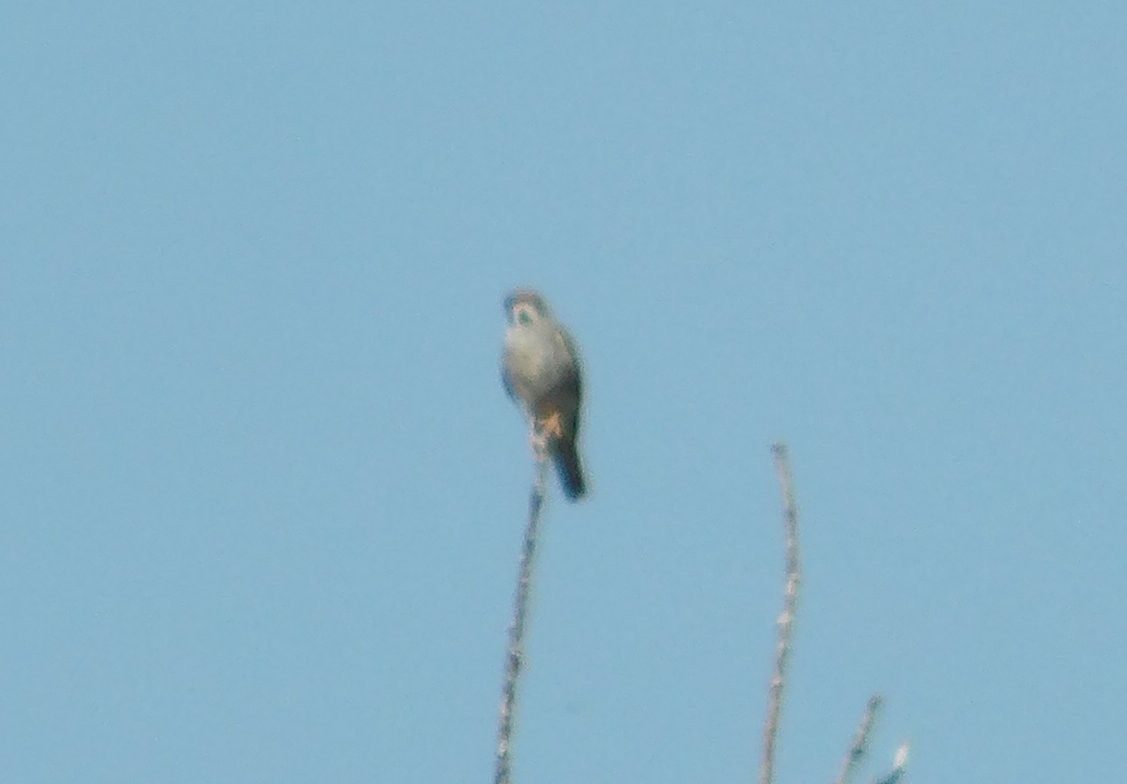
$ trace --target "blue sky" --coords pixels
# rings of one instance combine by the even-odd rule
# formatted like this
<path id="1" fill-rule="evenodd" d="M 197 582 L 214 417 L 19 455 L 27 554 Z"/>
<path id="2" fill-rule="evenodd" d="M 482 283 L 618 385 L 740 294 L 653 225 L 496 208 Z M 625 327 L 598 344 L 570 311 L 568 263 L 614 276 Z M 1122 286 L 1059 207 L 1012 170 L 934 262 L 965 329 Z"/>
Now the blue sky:
<path id="1" fill-rule="evenodd" d="M 515 781 L 738 781 L 754 776 L 782 581 L 782 529 L 769 443 L 790 444 L 801 511 L 805 578 L 780 749 L 779 781 L 831 780 L 870 693 L 887 698 L 872 745 L 881 769 L 903 739 L 912 742 L 911 781 L 1117 779 L 1127 771 L 1127 753 L 1113 741 L 1126 702 L 1127 306 L 1127 9 L 1112 3 L 751 4 L 283 3 L 15 4 L 0 27 L 0 378 L 0 767 L 16 782 L 469 782 L 490 780 L 504 645 L 531 469 L 525 427 L 498 380 L 503 294 L 516 285 L 538 286 L 579 341 L 588 384 L 582 444 L 592 495 L 569 506 L 552 486 L 540 553 L 515 756 Z"/>

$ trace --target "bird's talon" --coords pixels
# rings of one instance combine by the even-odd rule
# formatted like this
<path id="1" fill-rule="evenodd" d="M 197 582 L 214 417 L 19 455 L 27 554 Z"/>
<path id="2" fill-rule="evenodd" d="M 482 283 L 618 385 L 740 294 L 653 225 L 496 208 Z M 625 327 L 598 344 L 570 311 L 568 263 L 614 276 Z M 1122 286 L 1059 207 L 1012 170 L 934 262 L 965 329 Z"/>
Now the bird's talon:
<path id="1" fill-rule="evenodd" d="M 536 458 L 541 459 L 547 454 L 548 448 L 548 439 L 546 435 L 535 426 L 530 435 L 530 444 Z"/>
<path id="2" fill-rule="evenodd" d="M 547 436 L 554 438 L 561 438 L 564 434 L 562 424 L 562 420 L 560 412 L 556 411 L 537 420 L 537 429 Z"/>

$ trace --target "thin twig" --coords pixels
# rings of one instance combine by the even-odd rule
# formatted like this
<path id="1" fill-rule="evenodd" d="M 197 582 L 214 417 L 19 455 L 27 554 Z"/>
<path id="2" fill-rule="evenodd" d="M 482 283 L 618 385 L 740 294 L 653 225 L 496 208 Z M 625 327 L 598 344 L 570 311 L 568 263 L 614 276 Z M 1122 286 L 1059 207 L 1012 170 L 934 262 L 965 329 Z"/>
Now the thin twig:
<path id="1" fill-rule="evenodd" d="M 868 739 L 877 714 L 883 701 L 879 695 L 873 695 L 869 700 L 864 714 L 861 721 L 856 730 L 852 744 L 843 760 L 836 784 L 847 784 L 856 766 L 864 756 L 868 747 Z"/>
<path id="2" fill-rule="evenodd" d="M 774 776 L 775 750 L 779 725 L 788 656 L 791 645 L 800 579 L 797 533 L 798 521 L 787 448 L 782 442 L 773 445 L 772 449 L 783 501 L 783 512 L 785 532 L 786 578 L 783 610 L 777 619 L 778 637 L 773 675 L 770 683 L 767 716 L 764 732 L 763 753 L 759 780 L 761 784 L 772 784 Z"/>
<path id="3" fill-rule="evenodd" d="M 547 455 L 542 443 L 534 440 L 536 451 L 536 472 L 529 500 L 528 517 L 520 560 L 518 582 L 515 596 L 513 613 L 508 631 L 508 642 L 505 673 L 499 715 L 494 784 L 509 784 L 511 775 L 511 742 L 519 676 L 523 666 L 523 641 L 528 608 L 541 509 L 544 497 Z"/>
<path id="4" fill-rule="evenodd" d="M 894 757 L 893 768 L 887 775 L 880 779 L 876 780 L 876 784 L 897 784 L 905 774 L 909 753 L 909 745 L 906 741 L 898 748 Z"/>

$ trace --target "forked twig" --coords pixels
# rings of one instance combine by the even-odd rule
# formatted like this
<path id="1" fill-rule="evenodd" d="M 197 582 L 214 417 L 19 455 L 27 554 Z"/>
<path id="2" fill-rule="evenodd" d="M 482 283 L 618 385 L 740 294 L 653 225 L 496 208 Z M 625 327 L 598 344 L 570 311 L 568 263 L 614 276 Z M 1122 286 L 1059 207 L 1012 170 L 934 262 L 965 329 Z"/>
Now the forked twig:
<path id="1" fill-rule="evenodd" d="M 893 768 L 885 777 L 876 780 L 876 784 L 897 784 L 903 777 L 906 771 L 909 753 L 909 745 L 906 741 L 898 748 L 893 760 Z"/>

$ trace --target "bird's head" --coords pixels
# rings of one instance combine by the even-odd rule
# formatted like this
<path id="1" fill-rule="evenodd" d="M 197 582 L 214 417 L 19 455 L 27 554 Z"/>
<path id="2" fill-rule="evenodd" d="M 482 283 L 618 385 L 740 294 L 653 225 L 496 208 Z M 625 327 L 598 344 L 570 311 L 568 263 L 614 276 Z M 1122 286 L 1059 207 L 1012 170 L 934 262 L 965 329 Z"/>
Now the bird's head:
<path id="1" fill-rule="evenodd" d="M 508 321 L 512 325 L 528 326 L 550 317 L 550 311 L 544 300 L 536 291 L 529 289 L 517 289 L 505 298 L 505 309 Z"/>

